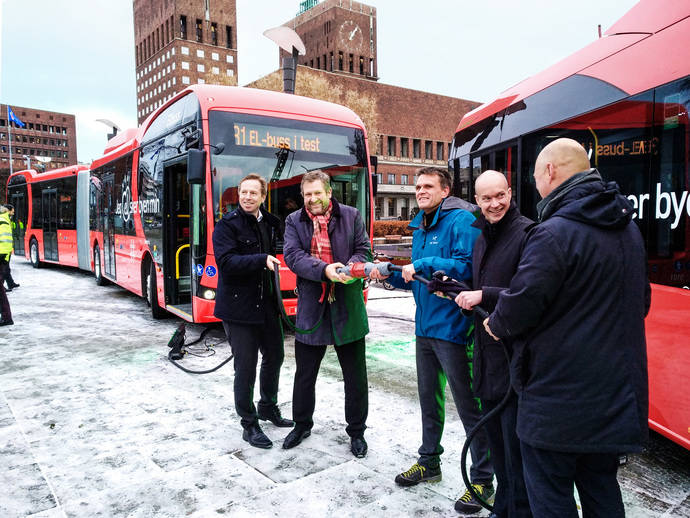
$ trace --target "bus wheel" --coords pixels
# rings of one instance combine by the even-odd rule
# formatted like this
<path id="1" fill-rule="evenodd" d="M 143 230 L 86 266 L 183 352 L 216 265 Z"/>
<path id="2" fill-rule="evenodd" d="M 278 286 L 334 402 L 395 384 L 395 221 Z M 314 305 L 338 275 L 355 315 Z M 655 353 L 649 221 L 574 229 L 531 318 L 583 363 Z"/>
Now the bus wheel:
<path id="1" fill-rule="evenodd" d="M 166 315 L 166 311 L 159 306 L 157 294 L 157 282 L 154 262 L 152 261 L 149 267 L 149 272 L 146 281 L 147 292 L 146 293 L 146 300 L 151 309 L 151 314 L 154 319 L 163 319 Z"/>
<path id="2" fill-rule="evenodd" d="M 97 244 L 94 249 L 94 273 L 96 284 L 100 286 L 104 286 L 106 284 L 106 280 L 103 276 L 102 272 L 100 250 Z"/>
<path id="3" fill-rule="evenodd" d="M 30 242 L 30 262 L 34 268 L 39 268 L 40 264 L 38 244 L 35 238 L 32 238 Z"/>

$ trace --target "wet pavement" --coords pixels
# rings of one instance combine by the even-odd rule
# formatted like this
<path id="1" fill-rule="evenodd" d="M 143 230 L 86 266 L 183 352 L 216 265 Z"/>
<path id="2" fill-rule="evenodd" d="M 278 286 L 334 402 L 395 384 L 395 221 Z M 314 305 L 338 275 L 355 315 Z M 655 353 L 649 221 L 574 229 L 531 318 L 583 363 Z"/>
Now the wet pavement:
<path id="1" fill-rule="evenodd" d="M 292 516 L 458 516 L 452 505 L 464 489 L 458 461 L 465 435 L 449 396 L 441 482 L 402 489 L 393 483 L 394 475 L 414 463 L 421 432 L 415 380 L 413 300 L 407 293 L 373 288 L 368 306 L 371 330 L 367 344 L 370 402 L 367 457 L 353 458 L 344 429 L 342 380 L 334 351 L 327 352 L 317 384 L 317 404 L 313 434 L 292 451 L 279 448 L 288 431 L 266 423 L 262 428 L 276 442 L 272 450 L 254 449 L 241 439 L 241 428 L 233 407 L 231 364 L 209 375 L 187 375 L 168 362 L 166 344 L 180 320 L 152 321 L 143 300 L 116 286 L 97 287 L 91 275 L 72 269 L 55 267 L 33 269 L 22 259 L 13 259 L 13 275 L 22 286 L 9 294 L 16 325 L 1 328 L 0 401 L 0 517 L 61 517 Z M 628 517 L 690 517 L 690 452 L 653 433 L 646 452 L 631 457 L 619 475 Z M 218 326 L 204 340 L 215 356 L 186 356 L 182 363 L 189 368 L 206 369 L 222 361 L 230 352 Z M 293 336 L 286 334 L 286 356 L 281 378 L 279 400 L 283 415 L 289 416 L 294 371 Z M 188 326 L 188 340 L 199 335 L 202 326 Z"/>

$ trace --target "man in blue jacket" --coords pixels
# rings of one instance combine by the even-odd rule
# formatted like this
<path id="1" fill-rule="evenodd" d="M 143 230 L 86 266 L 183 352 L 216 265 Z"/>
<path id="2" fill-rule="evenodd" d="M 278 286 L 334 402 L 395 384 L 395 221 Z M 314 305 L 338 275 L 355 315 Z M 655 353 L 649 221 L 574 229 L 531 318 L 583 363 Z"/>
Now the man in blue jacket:
<path id="1" fill-rule="evenodd" d="M 431 167 L 418 170 L 416 181 L 416 198 L 420 211 L 408 227 L 414 229 L 412 248 L 412 263 L 404 266 L 401 274 L 395 273 L 388 280 L 397 287 L 412 289 L 416 304 L 416 355 L 418 388 L 422 417 L 422 444 L 419 449 L 419 459 L 410 469 L 398 475 L 394 481 L 402 487 L 441 480 L 440 457 L 444 450 L 441 444 L 445 411 L 445 387 L 448 382 L 465 431 L 471 430 L 481 417 L 480 409 L 472 393 L 468 349 L 471 350 L 473 326 L 471 320 L 463 316 L 453 301 L 430 294 L 425 286 L 417 282 L 408 284 L 416 273 L 430 278 L 435 271 L 442 270 L 449 276 L 457 280 L 467 280 L 472 278 L 472 249 L 480 230 L 471 226 L 475 219 L 469 211 L 476 207 L 458 198 L 450 196 L 451 179 L 447 170 Z M 472 465 L 471 480 L 477 492 L 488 500 L 493 494 L 493 471 L 488 455 L 488 440 L 485 432 L 481 429 L 471 444 Z M 482 508 L 468 490 L 456 503 L 456 509 L 465 514 L 478 512 Z M 377 271 L 371 278 L 381 278 Z"/>
<path id="2" fill-rule="evenodd" d="M 547 145 L 537 157 L 534 173 L 536 187 L 542 199 L 537 206 L 539 224 L 530 230 L 516 273 L 508 290 L 501 293 L 494 311 L 484 322 L 485 330 L 496 337 L 513 340 L 512 381 L 518 396 L 517 431 L 521 444 L 525 482 L 534 517 L 577 518 L 573 487 L 578 489 L 584 517 L 622 518 L 625 514 L 617 478 L 620 454 L 641 450 L 648 433 L 648 386 L 644 319 L 650 306 L 650 288 L 646 273 L 646 256 L 642 236 L 632 218 L 633 208 L 614 182 L 605 183 L 596 169 L 590 169 L 587 153 L 577 141 L 561 138 Z"/>
<path id="3" fill-rule="evenodd" d="M 272 443 L 259 426 L 258 420 L 267 420 L 280 427 L 292 427 L 293 421 L 281 417 L 277 402 L 280 369 L 284 360 L 283 334 L 277 306 L 276 291 L 270 272 L 281 264 L 275 256 L 276 238 L 281 230 L 280 220 L 261 207 L 267 193 L 266 179 L 251 173 L 241 180 L 238 187 L 239 207 L 227 214 L 217 223 L 213 233 L 213 245 L 219 276 L 214 315 L 223 321 L 223 325 L 234 355 L 234 397 L 236 412 L 240 416 L 244 440 L 254 447 L 271 449 Z M 257 412 L 253 399 L 259 350 L 262 355 L 260 374 L 260 399 Z"/>
<path id="4" fill-rule="evenodd" d="M 320 365 L 329 344 L 333 344 L 343 373 L 345 404 L 346 432 L 350 438 L 350 450 L 354 456 L 360 458 L 366 455 L 368 447 L 363 435 L 368 414 L 368 384 L 365 357 L 365 337 L 369 330 L 361 279 L 352 279 L 336 270 L 349 262 L 365 262 L 371 260 L 371 244 L 358 209 L 340 203 L 333 197 L 329 176 L 321 170 L 305 173 L 300 184 L 305 207 L 287 216 L 283 254 L 287 265 L 297 276 L 298 305 L 296 319 L 296 326 L 303 330 L 313 329 L 323 315 L 320 325 L 311 333 L 295 333 L 295 353 L 296 369 L 293 393 L 293 417 L 296 426 L 284 440 L 283 448 L 287 449 L 295 447 L 311 434 L 315 404 L 315 386 Z"/>

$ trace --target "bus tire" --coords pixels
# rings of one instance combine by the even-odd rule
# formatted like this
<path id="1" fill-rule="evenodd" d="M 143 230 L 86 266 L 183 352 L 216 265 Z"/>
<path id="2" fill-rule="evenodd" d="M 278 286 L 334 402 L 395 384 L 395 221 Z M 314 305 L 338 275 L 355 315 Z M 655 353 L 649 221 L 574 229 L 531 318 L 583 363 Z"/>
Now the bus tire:
<path id="1" fill-rule="evenodd" d="M 95 280 L 97 285 L 102 286 L 106 285 L 107 282 L 103 275 L 102 269 L 101 260 L 100 250 L 98 244 L 94 248 L 94 258 L 93 256 L 94 264 L 94 274 Z"/>
<path id="2" fill-rule="evenodd" d="M 157 320 L 166 317 L 166 311 L 159 306 L 157 294 L 157 280 L 156 276 L 155 265 L 153 261 L 150 261 L 149 270 L 146 280 L 146 299 L 147 303 L 150 307 L 152 317 Z"/>
<path id="3" fill-rule="evenodd" d="M 30 242 L 30 252 L 29 256 L 31 264 L 34 268 L 40 268 L 40 260 L 38 243 L 36 239 L 32 238 Z"/>

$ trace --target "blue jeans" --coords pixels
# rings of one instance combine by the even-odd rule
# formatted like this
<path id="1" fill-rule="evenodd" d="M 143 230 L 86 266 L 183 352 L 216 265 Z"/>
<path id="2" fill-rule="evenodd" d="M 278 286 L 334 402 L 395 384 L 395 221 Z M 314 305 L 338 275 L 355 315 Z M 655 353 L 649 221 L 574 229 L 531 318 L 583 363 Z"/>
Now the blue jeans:
<path id="1" fill-rule="evenodd" d="M 417 379 L 423 426 L 422 443 L 419 449 L 419 463 L 428 467 L 438 467 L 443 449 L 441 442 L 445 418 L 445 393 L 446 381 L 450 384 L 451 392 L 465 431 L 469 432 L 481 418 L 481 412 L 471 390 L 470 368 L 465 345 L 432 338 L 416 336 L 416 347 Z M 488 454 L 489 447 L 487 435 L 484 430 L 480 430 L 473 440 L 470 449 L 472 460 L 470 475 L 472 483 L 483 484 L 491 484 L 493 479 L 493 469 Z"/>

